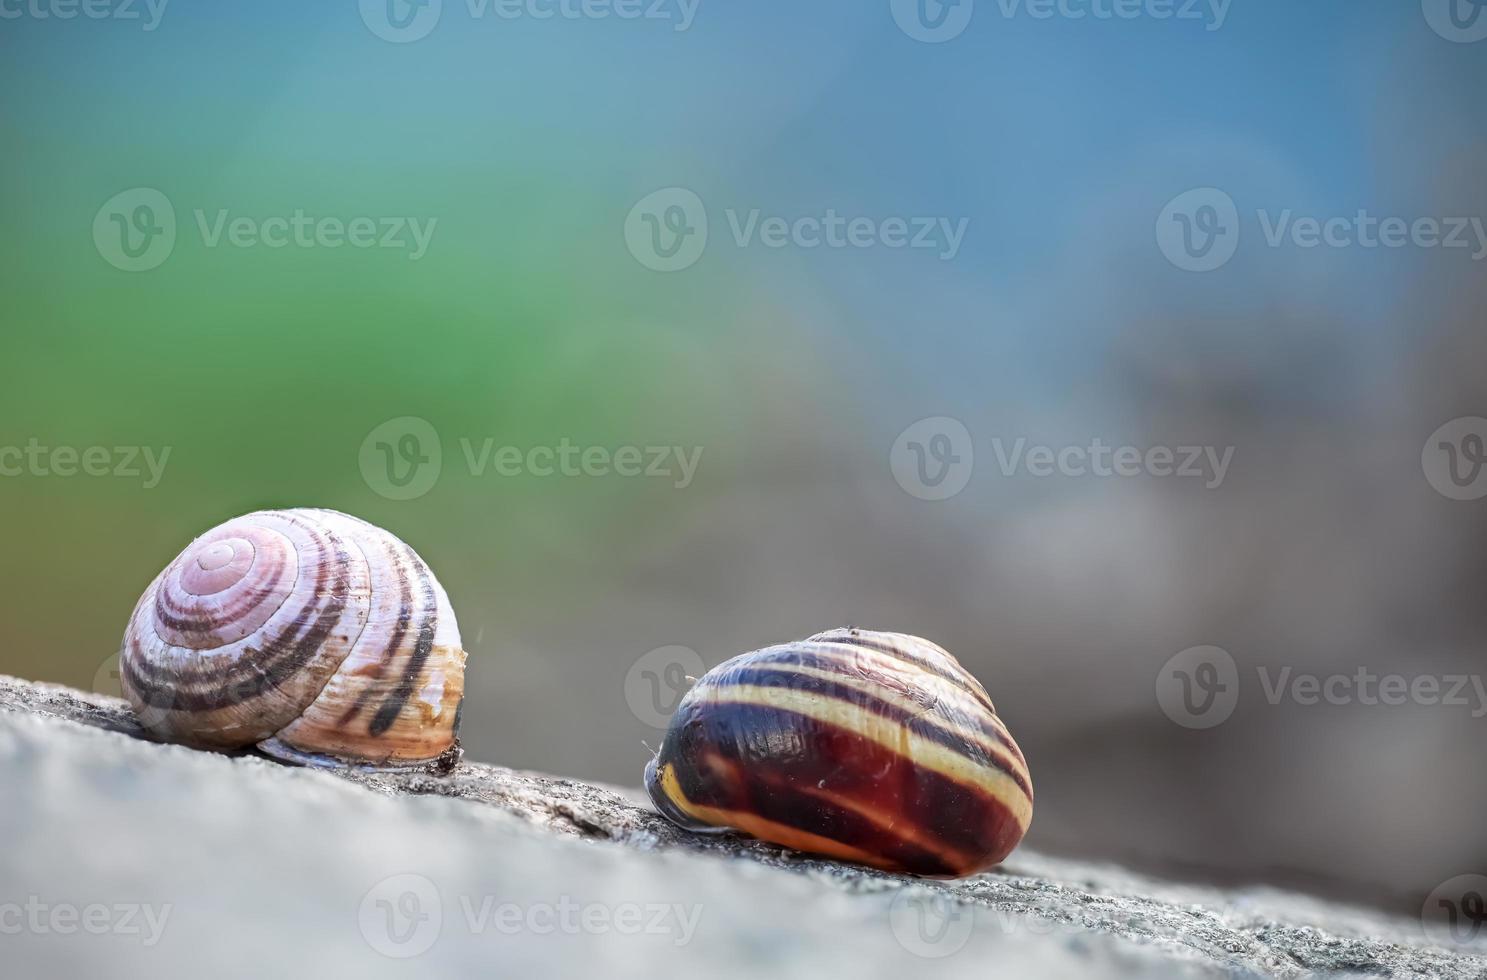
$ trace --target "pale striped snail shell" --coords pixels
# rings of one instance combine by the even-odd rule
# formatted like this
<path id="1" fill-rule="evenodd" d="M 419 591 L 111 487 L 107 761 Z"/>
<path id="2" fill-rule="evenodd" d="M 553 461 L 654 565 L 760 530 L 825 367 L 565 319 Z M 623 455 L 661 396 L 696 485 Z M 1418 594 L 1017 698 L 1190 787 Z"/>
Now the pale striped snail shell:
<path id="1" fill-rule="evenodd" d="M 120 657 L 121 686 L 145 728 L 164 740 L 217 749 L 256 748 L 285 762 L 336 767 L 412 768 L 456 758 L 466 657 L 447 595 L 415 551 L 388 531 L 329 509 L 260 511 L 229 521 L 200 536 L 155 579 L 138 603 L 126 631 Z"/>
<path id="2" fill-rule="evenodd" d="M 1034 798 L 1027 764 L 982 685 L 941 647 L 919 637 L 847 628 L 738 656 L 705 673 L 680 701 L 657 756 L 646 767 L 645 786 L 660 813 L 684 829 L 701 832 L 737 830 L 793 849 L 924 876 L 960 877 L 988 869 L 1002 862 L 1028 831 Z"/>

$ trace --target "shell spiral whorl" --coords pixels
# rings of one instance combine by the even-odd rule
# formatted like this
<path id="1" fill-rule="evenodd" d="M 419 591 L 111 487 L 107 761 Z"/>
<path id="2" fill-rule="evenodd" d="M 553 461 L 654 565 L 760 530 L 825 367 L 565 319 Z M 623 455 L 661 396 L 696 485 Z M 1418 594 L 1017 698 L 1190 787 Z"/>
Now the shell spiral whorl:
<path id="1" fill-rule="evenodd" d="M 437 759 L 456 745 L 466 657 L 448 597 L 415 551 L 391 534 L 359 519 L 328 510 L 259 511 L 230 521 L 197 538 L 148 588 L 130 619 L 120 656 L 122 687 L 145 727 L 164 739 L 226 750 L 254 745 L 271 755 L 303 764 L 415 767 Z"/>
<path id="2" fill-rule="evenodd" d="M 892 870 L 931 876 L 964 876 L 990 868 L 1004 860 L 1024 836 L 1032 816 L 1033 794 L 1027 764 L 981 684 L 948 653 L 929 641 L 903 634 L 841 629 L 732 658 L 705 674 L 680 701 L 659 752 L 644 774 L 647 790 L 660 813 L 684 829 L 707 833 L 733 829 L 788 847 Z"/>

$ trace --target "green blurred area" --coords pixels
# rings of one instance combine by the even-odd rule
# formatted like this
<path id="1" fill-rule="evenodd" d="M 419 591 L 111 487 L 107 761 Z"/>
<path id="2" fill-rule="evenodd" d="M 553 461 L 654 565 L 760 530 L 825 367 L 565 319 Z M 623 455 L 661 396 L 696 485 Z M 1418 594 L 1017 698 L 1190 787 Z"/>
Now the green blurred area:
<path id="1" fill-rule="evenodd" d="M 520 446 L 706 445 L 701 482 L 733 437 L 747 380 L 723 358 L 703 353 L 707 325 L 676 326 L 617 312 L 624 279 L 591 262 L 588 275 L 544 255 L 534 199 L 515 197 L 483 204 L 512 224 L 499 236 L 451 200 L 421 202 L 438 222 L 428 254 L 415 262 L 399 251 L 206 247 L 194 227 L 193 192 L 170 186 L 179 225 L 176 248 L 161 267 L 142 273 L 120 272 L 100 259 L 87 233 L 94 209 L 119 188 L 98 179 L 96 193 L 34 198 L 17 219 L 27 233 L 7 239 L 5 265 L 15 271 L 3 327 L 10 379 L 0 392 L 0 446 L 145 447 L 170 453 L 160 486 L 145 488 L 146 477 L 36 476 L 0 481 L 9 558 L 0 571 L 0 616 L 7 622 L 4 671 L 91 687 L 94 669 L 116 646 L 130 607 L 151 577 L 195 534 L 240 513 L 263 507 L 318 505 L 347 510 L 392 528 L 415 545 L 468 603 L 538 582 L 555 607 L 584 602 L 582 593 L 558 596 L 555 584 L 673 517 L 686 496 L 661 479 L 472 476 L 462 442 Z M 444 474 L 430 494 L 411 502 L 390 501 L 368 486 L 357 465 L 361 443 L 380 422 L 407 414 L 429 420 L 444 443 Z M 322 214 L 410 214 L 349 193 L 317 210 Z M 239 190 L 232 213 L 281 213 L 255 209 Z M 606 246 L 620 245 L 611 225 Z"/>

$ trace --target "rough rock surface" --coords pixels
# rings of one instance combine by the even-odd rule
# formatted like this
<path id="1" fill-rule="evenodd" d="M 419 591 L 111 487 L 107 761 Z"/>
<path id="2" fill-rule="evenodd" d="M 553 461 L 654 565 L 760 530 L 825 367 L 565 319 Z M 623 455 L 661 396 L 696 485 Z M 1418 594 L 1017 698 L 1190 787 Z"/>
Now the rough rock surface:
<path id="1" fill-rule="evenodd" d="M 136 977 L 657 975 L 774 976 L 1130 977 L 1360 975 L 1456 978 L 1487 977 L 1487 951 L 1432 946 L 1418 924 L 1271 890 L 1222 891 L 1155 881 L 1114 868 L 1049 859 L 1019 850 L 1001 871 L 954 882 L 924 881 L 808 858 L 750 840 L 688 836 L 661 820 L 632 792 L 465 762 L 450 775 L 331 773 L 286 767 L 254 755 L 227 756 L 147 742 L 121 700 L 0 677 L 0 962 L 6 977 L 101 975 Z"/>

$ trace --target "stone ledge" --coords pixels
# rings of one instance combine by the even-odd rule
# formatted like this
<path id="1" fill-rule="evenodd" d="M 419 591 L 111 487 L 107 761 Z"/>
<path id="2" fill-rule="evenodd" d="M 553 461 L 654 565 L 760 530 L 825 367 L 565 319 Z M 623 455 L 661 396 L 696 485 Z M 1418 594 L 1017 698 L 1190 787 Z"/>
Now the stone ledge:
<path id="1" fill-rule="evenodd" d="M 924 881 L 807 857 L 749 839 L 687 835 L 651 812 L 639 793 L 464 761 L 449 775 L 324 773 L 285 767 L 252 754 L 227 756 L 148 742 L 122 700 L 0 676 L 0 784 L 11 788 L 0 830 L 16 846 L 0 858 L 0 905 L 61 884 L 97 895 L 156 892 L 193 902 L 184 926 L 139 958 L 151 976 L 194 976 L 199 938 L 228 927 L 233 915 L 274 902 L 252 890 L 234 900 L 170 861 L 171 851 L 210 852 L 211 860 L 257 883 L 260 860 L 319 868 L 295 887 L 316 895 L 333 942 L 302 936 L 297 947 L 369 976 L 407 966 L 357 941 L 357 911 L 383 862 L 358 858 L 352 842 L 367 841 L 401 859 L 384 865 L 390 876 L 414 871 L 444 894 L 445 936 L 416 963 L 444 960 L 453 968 L 488 962 L 495 941 L 480 942 L 467 908 L 462 927 L 447 896 L 495 896 L 532 905 L 557 887 L 615 908 L 632 895 L 658 895 L 695 904 L 705 916 L 685 945 L 631 944 L 615 955 L 616 935 L 586 935 L 565 944 L 502 936 L 502 949 L 533 969 L 652 975 L 656 965 L 745 974 L 764 968 L 788 976 L 853 963 L 859 975 L 899 975 L 928 966 L 951 975 L 1119 976 L 1336 974 L 1462 978 L 1487 976 L 1487 957 L 1429 945 L 1418 924 L 1269 889 L 1222 890 L 1170 884 L 1108 866 L 1064 861 L 1019 850 L 1000 871 L 954 882 Z M 38 968 L 127 968 L 128 963 L 54 935 L 19 937 Z M 323 826 L 347 826 L 347 835 L 282 841 L 265 837 L 270 827 Z M 397 835 L 440 829 L 426 853 Z M 100 880 L 96 860 L 124 865 L 120 880 Z M 106 834 L 109 851 L 97 856 L 98 833 Z M 908 901 L 937 902 L 916 913 Z M 279 926 L 297 934 L 307 922 Z M 252 952 L 276 956 L 273 945 Z"/>

